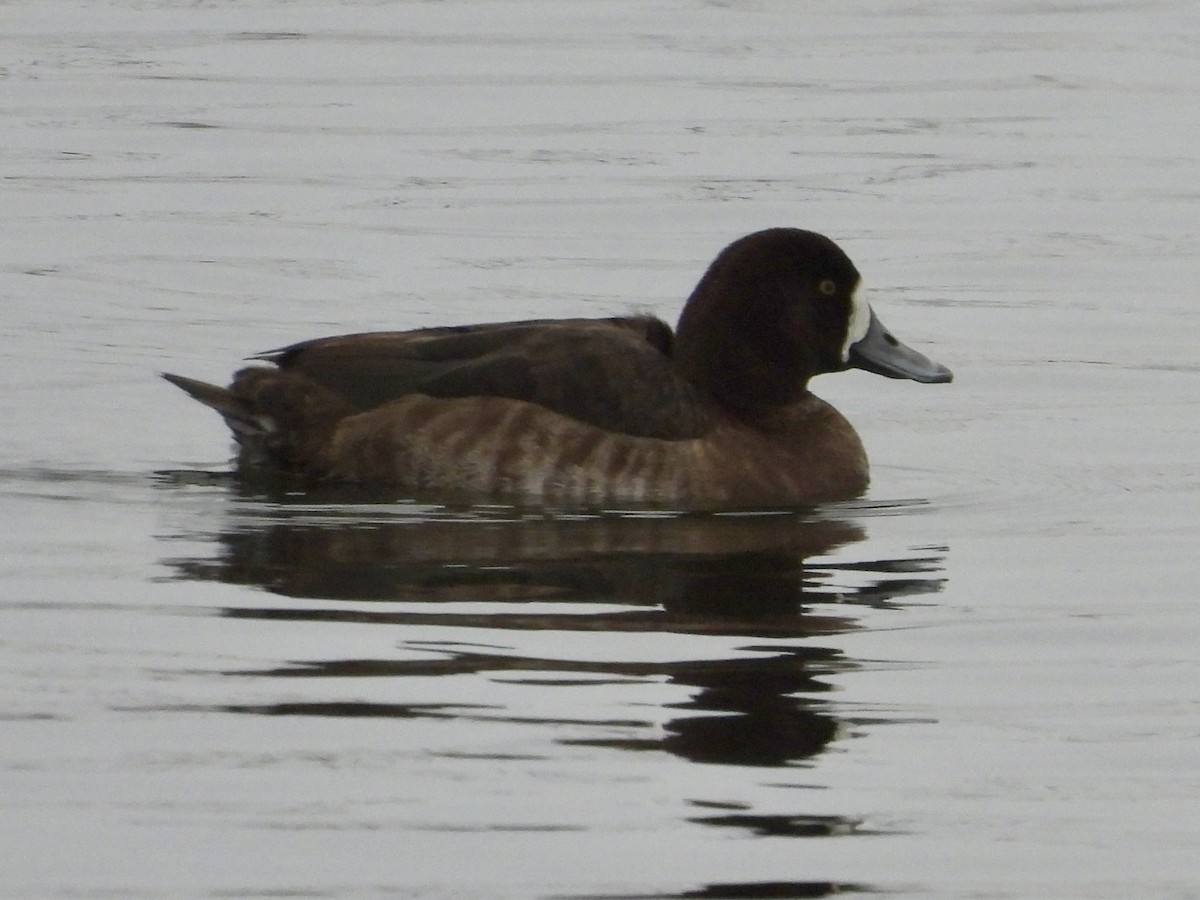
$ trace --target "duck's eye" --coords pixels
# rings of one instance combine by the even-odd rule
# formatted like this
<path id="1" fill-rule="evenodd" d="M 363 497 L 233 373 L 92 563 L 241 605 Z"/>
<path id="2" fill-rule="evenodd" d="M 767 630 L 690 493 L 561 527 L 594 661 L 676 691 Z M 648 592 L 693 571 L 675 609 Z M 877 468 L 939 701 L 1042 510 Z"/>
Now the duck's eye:
<path id="1" fill-rule="evenodd" d="M 823 279 L 818 285 L 818 289 L 821 294 L 828 296 L 832 296 L 837 291 L 837 285 L 835 281 L 831 279 Z"/>

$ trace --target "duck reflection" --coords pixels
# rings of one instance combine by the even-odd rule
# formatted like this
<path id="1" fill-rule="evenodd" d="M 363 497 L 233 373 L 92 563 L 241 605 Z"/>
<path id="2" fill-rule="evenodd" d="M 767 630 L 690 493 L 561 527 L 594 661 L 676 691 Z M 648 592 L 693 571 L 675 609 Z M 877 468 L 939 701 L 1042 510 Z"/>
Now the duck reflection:
<path id="1" fill-rule="evenodd" d="M 654 682 L 687 687 L 686 700 L 658 707 L 655 717 L 621 719 L 587 714 L 549 724 L 574 726 L 557 744 L 668 753 L 695 763 L 761 767 L 806 765 L 853 723 L 826 702 L 827 676 L 860 667 L 836 648 L 833 636 L 855 630 L 862 606 L 890 606 L 896 599 L 940 590 L 943 547 L 892 559 L 863 559 L 848 550 L 866 537 L 860 525 L 826 512 L 719 515 L 662 514 L 649 511 L 560 516 L 503 508 L 458 510 L 409 504 L 362 503 L 356 498 L 249 495 L 224 506 L 220 527 L 210 535 L 216 555 L 167 559 L 175 578 L 255 586 L 275 597 L 220 609 L 221 616 L 243 619 L 378 624 L 411 628 L 395 657 L 298 660 L 263 669 L 228 671 L 232 675 L 296 679 L 432 677 L 471 674 L 548 687 Z M 336 700 L 227 705 L 225 711 L 259 715 L 411 718 L 424 717 L 546 725 L 548 720 L 490 704 L 377 702 Z M 564 654 L 523 653 L 514 632 L 669 634 L 692 648 L 695 636 L 719 638 L 720 654 L 688 659 L 684 651 L 647 661 L 619 642 L 618 658 L 589 646 L 587 660 Z M 853 827 L 840 817 L 760 816 L 736 809 L 696 816 L 697 823 L 767 834 L 834 834 Z M 421 641 L 422 625 L 462 630 L 462 640 Z"/>

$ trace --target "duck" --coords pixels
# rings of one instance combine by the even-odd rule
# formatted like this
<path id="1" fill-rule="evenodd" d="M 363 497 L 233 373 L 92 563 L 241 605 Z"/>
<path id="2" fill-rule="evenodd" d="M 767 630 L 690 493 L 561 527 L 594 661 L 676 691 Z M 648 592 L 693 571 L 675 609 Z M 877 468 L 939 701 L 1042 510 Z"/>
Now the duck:
<path id="1" fill-rule="evenodd" d="M 607 318 L 542 319 L 349 334 L 310 340 L 252 356 L 227 388 L 165 372 L 162 377 L 223 416 L 239 447 L 238 466 L 287 474 L 309 482 L 358 484 L 383 493 L 590 507 L 632 504 L 699 510 L 806 506 L 861 497 L 869 484 L 869 465 L 862 441 L 846 417 L 808 390 L 813 376 L 855 369 L 920 383 L 950 383 L 952 371 L 903 344 L 886 329 L 863 296 L 860 274 L 844 251 L 828 236 L 796 228 L 770 228 L 737 239 L 718 254 L 687 299 L 674 329 L 657 317 L 633 314 Z"/>

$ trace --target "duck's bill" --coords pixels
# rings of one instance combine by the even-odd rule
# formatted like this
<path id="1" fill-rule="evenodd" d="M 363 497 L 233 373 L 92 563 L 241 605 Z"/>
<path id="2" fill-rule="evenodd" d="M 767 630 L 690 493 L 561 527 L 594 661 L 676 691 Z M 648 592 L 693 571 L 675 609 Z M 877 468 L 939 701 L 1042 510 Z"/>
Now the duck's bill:
<path id="1" fill-rule="evenodd" d="M 952 381 L 952 372 L 944 366 L 932 361 L 920 353 L 906 346 L 891 335 L 872 311 L 866 335 L 849 347 L 847 365 L 891 378 L 908 379 L 923 383 L 944 383 Z"/>

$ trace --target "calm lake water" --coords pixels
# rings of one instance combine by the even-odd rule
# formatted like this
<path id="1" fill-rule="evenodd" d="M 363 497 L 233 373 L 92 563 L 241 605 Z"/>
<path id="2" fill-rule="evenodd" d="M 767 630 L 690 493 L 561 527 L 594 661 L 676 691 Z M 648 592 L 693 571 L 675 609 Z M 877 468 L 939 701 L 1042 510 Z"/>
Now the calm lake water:
<path id="1" fill-rule="evenodd" d="M 632 2 L 628 0 L 252 0 L 236 3 L 21 0 L 0 5 L 0 572 L 0 896 L 15 898 L 794 898 L 833 894 L 963 898 L 1200 898 L 1200 562 L 1200 203 L 1200 6 L 1188 0 L 1124 2 Z M 814 384 L 858 426 L 874 462 L 874 486 L 861 501 L 811 510 L 727 515 L 452 507 L 392 495 L 286 494 L 232 477 L 223 423 L 156 377 L 161 369 L 221 381 L 246 355 L 318 335 L 471 321 L 652 311 L 672 320 L 704 266 L 733 237 L 780 224 L 832 235 L 864 271 L 876 310 L 902 339 L 955 369 L 954 385 L 929 387 L 847 372 Z"/>

